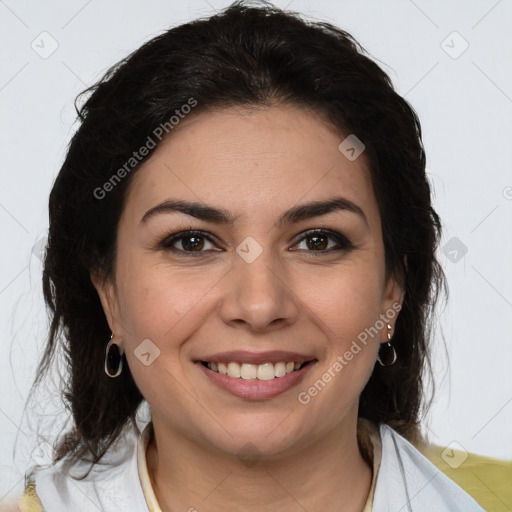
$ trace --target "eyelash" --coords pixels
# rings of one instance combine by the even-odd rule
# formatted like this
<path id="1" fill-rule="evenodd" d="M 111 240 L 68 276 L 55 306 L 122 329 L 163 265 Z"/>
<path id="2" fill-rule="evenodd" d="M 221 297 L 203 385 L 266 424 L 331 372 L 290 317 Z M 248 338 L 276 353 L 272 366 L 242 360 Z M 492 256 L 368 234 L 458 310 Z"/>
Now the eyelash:
<path id="1" fill-rule="evenodd" d="M 305 252 L 313 253 L 314 257 L 319 255 L 332 253 L 338 251 L 348 251 L 354 248 L 353 244 L 344 236 L 336 232 L 324 229 L 317 229 L 304 232 L 302 237 L 294 244 L 297 245 L 307 239 L 316 236 L 322 236 L 334 240 L 337 244 L 339 248 L 333 248 L 322 250 L 308 250 Z M 205 239 L 213 244 L 215 242 L 202 231 L 192 230 L 187 230 L 167 236 L 159 243 L 159 248 L 176 252 L 186 257 L 202 257 L 206 251 L 186 251 L 182 249 L 178 249 L 172 246 L 176 241 L 197 236 Z"/>

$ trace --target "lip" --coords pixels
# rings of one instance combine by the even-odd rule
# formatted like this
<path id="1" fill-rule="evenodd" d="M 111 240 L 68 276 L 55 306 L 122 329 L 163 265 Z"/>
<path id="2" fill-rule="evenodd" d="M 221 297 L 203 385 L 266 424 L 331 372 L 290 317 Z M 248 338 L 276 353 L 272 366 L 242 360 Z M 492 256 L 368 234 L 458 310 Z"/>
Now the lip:
<path id="1" fill-rule="evenodd" d="M 278 362 L 289 362 L 291 361 L 302 364 L 309 361 L 316 359 L 314 355 L 306 355 L 288 351 L 274 350 L 276 351 L 268 351 L 259 353 L 247 351 L 234 351 L 219 353 L 196 360 L 195 362 L 212 362 L 217 364 L 222 363 L 236 362 L 240 364 L 247 363 L 260 365 L 269 362 L 274 364 Z"/>
<path id="2" fill-rule="evenodd" d="M 233 378 L 226 375 L 215 372 L 203 365 L 200 360 L 195 363 L 198 368 L 209 380 L 220 388 L 228 392 L 237 397 L 249 400 L 261 400 L 273 398 L 291 389 L 299 384 L 317 361 L 310 358 L 306 364 L 300 369 L 287 374 L 282 377 L 277 377 L 271 380 L 265 381 L 256 379 L 250 380 L 239 378 Z M 240 362 L 233 359 L 229 359 L 228 362 Z M 261 363 L 268 362 L 272 362 L 267 359 Z M 211 363 L 217 361 L 208 359 Z M 227 362 L 224 359 L 219 362 Z M 249 362 L 246 358 L 243 362 Z"/>

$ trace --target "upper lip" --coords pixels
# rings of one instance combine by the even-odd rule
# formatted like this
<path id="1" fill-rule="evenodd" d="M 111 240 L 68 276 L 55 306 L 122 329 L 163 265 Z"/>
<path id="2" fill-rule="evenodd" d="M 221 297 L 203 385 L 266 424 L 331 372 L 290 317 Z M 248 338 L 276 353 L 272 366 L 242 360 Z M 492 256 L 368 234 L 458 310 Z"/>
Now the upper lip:
<path id="1" fill-rule="evenodd" d="M 245 363 L 258 365 L 270 362 L 274 364 L 278 362 L 293 362 L 302 364 L 309 361 L 317 359 L 314 356 L 301 354 L 289 351 L 276 350 L 256 353 L 258 352 L 242 351 L 232 351 L 219 353 L 199 359 L 196 361 L 212 362 L 217 364 L 222 363 L 236 362 L 240 364 Z"/>

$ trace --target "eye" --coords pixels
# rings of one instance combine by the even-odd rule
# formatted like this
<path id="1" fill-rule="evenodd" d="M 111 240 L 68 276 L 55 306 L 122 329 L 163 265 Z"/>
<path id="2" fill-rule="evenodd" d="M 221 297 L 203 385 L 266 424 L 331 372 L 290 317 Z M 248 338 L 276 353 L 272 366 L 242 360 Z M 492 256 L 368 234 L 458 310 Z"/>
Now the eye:
<path id="1" fill-rule="evenodd" d="M 204 256 L 204 253 L 210 251 L 221 251 L 221 249 L 214 249 L 215 245 L 211 238 L 201 231 L 187 230 L 168 236 L 159 244 L 162 249 L 166 250 L 170 250 L 181 255 L 196 257 Z M 317 229 L 305 233 L 296 245 L 306 243 L 306 249 L 301 249 L 314 254 L 329 253 L 336 251 L 346 251 L 354 248 L 353 244 L 344 236 L 339 233 L 333 231 L 322 229 Z M 334 247 L 329 245 L 329 241 L 335 241 Z M 207 247 L 209 243 L 213 247 Z"/>
<path id="2" fill-rule="evenodd" d="M 306 251 L 317 253 L 328 253 L 341 250 L 348 250 L 354 248 L 353 244 L 344 236 L 339 233 L 333 231 L 322 229 L 308 231 L 298 242 L 302 244 L 305 240 L 306 247 Z M 329 247 L 329 240 L 337 242 L 334 247 Z"/>
<path id="3" fill-rule="evenodd" d="M 163 249 L 175 251 L 181 253 L 187 253 L 187 256 L 201 256 L 201 253 L 205 253 L 205 245 L 210 244 L 213 246 L 212 240 L 201 231 L 184 231 L 165 238 L 160 244 Z M 206 247 L 206 250 L 213 250 L 207 247 Z M 177 243 L 179 247 L 174 247 Z"/>

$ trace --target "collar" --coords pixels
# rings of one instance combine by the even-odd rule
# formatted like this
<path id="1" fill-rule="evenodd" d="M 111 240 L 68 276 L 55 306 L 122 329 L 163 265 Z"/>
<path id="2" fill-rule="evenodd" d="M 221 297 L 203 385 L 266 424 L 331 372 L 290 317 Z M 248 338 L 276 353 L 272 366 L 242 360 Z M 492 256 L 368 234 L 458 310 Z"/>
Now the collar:
<path id="1" fill-rule="evenodd" d="M 376 484 L 374 498 L 374 504 L 375 512 L 380 512 L 386 510 L 399 510 L 405 512 L 429 512 L 433 510 L 437 512 L 485 512 L 483 508 L 469 495 L 418 451 L 412 444 L 386 424 L 380 424 L 380 433 L 382 444 L 382 457 L 379 477 Z"/>
<path id="2" fill-rule="evenodd" d="M 152 422 L 150 421 L 143 430 L 139 438 L 137 448 L 137 462 L 139 477 L 143 492 L 149 512 L 162 512 L 154 493 L 147 468 L 146 453 L 148 444 L 153 436 L 154 431 Z"/>
<path id="3" fill-rule="evenodd" d="M 152 425 L 147 424 L 143 431 L 130 431 L 111 447 L 105 461 L 95 465 L 86 478 L 73 479 L 69 469 L 62 461 L 49 467 L 40 466 L 30 472 L 29 478 L 34 480 L 38 496 L 44 508 L 53 512 L 68 512 L 75 509 L 84 512 L 97 512 L 102 509 L 111 512 L 123 512 L 127 510 L 145 510 L 151 512 L 161 512 L 152 488 L 146 464 L 146 448 L 152 436 Z M 485 512 L 483 508 L 454 482 L 437 468 L 408 441 L 384 423 L 366 435 L 362 431 L 363 427 L 358 424 L 358 439 L 363 456 L 371 450 L 374 468 L 371 489 L 363 512 L 382 512 L 392 510 L 407 512 Z M 78 463 L 78 474 L 89 467 L 89 462 Z M 369 440 L 366 450 L 362 447 L 364 439 Z M 376 465 L 381 447 L 380 468 Z"/>

